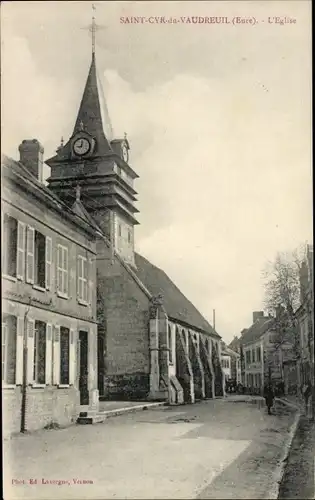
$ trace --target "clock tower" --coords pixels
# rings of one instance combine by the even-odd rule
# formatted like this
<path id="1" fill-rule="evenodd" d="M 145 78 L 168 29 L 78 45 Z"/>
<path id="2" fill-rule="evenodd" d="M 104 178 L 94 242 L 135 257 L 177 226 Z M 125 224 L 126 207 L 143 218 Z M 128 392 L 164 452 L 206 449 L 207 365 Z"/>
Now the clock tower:
<path id="1" fill-rule="evenodd" d="M 100 80 L 97 75 L 95 54 L 93 50 L 91 64 L 72 135 L 66 143 L 62 143 L 56 152 L 55 156 L 45 162 L 51 167 L 51 174 L 48 180 L 49 188 L 71 207 L 76 199 L 76 188 L 80 185 L 81 201 L 86 209 L 113 244 L 115 248 L 129 264 L 134 265 L 134 226 L 138 223 L 135 217 L 137 210 L 134 204 L 136 200 L 136 192 L 134 188 L 134 181 L 138 176 L 129 164 L 129 158 L 130 146 L 126 135 L 121 139 L 114 139 Z"/>

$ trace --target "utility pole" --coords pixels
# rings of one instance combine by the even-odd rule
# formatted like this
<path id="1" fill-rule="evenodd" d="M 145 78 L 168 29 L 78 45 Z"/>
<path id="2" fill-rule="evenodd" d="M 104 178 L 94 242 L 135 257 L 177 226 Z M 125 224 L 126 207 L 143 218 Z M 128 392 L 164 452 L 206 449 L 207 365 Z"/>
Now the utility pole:
<path id="1" fill-rule="evenodd" d="M 23 373 L 22 390 L 21 413 L 21 421 L 20 432 L 23 433 L 26 431 L 26 405 L 27 381 L 27 377 L 28 345 L 28 332 L 27 328 L 28 324 L 28 314 L 30 309 L 30 305 L 25 312 L 24 317 L 23 341 Z"/>
<path id="2" fill-rule="evenodd" d="M 213 329 L 215 330 L 216 321 L 215 310 L 214 308 L 213 310 Z"/>

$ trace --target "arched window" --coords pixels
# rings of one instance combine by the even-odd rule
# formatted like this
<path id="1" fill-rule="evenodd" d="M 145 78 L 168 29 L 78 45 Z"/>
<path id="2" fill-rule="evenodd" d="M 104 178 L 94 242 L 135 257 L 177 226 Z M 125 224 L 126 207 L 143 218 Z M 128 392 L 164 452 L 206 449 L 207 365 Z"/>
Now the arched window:
<path id="1" fill-rule="evenodd" d="M 170 325 L 168 325 L 168 338 L 169 356 L 169 360 L 170 364 L 173 364 L 173 340 L 172 331 Z"/>
<path id="2" fill-rule="evenodd" d="M 189 346 L 189 339 L 188 335 L 189 335 L 187 331 L 187 336 L 185 331 L 186 330 L 182 329 L 182 335 L 185 342 L 186 350 L 188 354 Z"/>

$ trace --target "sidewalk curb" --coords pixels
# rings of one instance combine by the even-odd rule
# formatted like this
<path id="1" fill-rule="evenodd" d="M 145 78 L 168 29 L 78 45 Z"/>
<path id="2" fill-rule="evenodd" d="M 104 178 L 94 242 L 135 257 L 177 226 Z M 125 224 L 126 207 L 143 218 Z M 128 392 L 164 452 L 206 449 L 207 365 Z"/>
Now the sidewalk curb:
<path id="1" fill-rule="evenodd" d="M 77 420 L 77 425 L 93 424 L 98 423 L 103 423 L 109 418 L 119 416 L 123 414 L 131 413 L 139 411 L 146 409 L 152 409 L 165 406 L 169 403 L 163 402 L 159 402 L 153 403 L 147 402 L 136 406 L 126 407 L 111 410 L 107 410 L 97 413 L 94 417 L 94 415 L 82 417 L 79 416 Z"/>
<path id="2" fill-rule="evenodd" d="M 283 450 L 280 459 L 280 461 L 274 473 L 273 478 L 273 484 L 267 495 L 264 499 L 276 500 L 278 499 L 281 483 L 284 475 L 286 464 L 287 459 L 292 445 L 293 440 L 297 431 L 298 425 L 302 414 L 301 409 L 297 406 L 289 402 L 285 401 L 280 398 L 276 398 L 276 400 L 287 406 L 295 408 L 297 410 L 295 415 L 294 420 L 290 427 L 288 436 L 286 441 L 285 441 Z"/>
<path id="3" fill-rule="evenodd" d="M 146 403 L 139 405 L 135 406 L 127 407 L 111 410 L 106 410 L 99 413 L 107 417 L 108 418 L 114 416 L 118 416 L 122 414 L 135 412 L 138 411 L 142 410 L 145 408 L 149 409 L 165 406 L 168 404 L 165 402 L 158 402 L 156 403 Z"/>

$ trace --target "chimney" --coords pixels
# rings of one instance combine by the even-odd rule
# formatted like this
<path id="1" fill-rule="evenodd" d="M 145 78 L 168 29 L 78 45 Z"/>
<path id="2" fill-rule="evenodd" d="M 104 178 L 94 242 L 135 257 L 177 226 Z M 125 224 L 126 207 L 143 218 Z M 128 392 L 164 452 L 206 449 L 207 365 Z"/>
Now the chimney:
<path id="1" fill-rule="evenodd" d="M 43 157 L 44 149 L 37 139 L 33 139 L 31 140 L 23 140 L 19 147 L 20 157 L 20 161 L 29 171 L 34 177 L 41 182 L 43 182 Z"/>
<path id="2" fill-rule="evenodd" d="M 254 323 L 260 318 L 264 317 L 264 312 L 262 311 L 254 311 L 253 314 L 253 323 Z"/>

